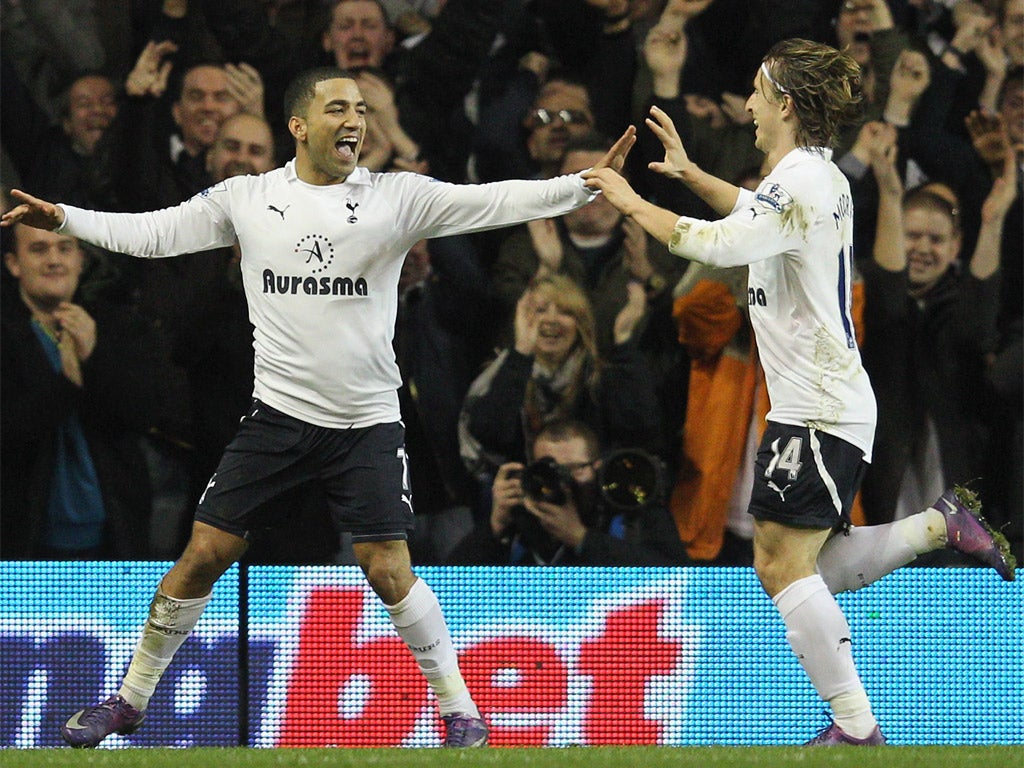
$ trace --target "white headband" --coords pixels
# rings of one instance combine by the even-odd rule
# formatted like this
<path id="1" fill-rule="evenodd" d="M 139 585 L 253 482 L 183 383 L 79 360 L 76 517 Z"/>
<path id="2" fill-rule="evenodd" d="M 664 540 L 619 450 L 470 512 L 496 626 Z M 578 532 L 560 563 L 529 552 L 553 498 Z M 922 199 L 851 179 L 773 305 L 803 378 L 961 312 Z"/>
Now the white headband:
<path id="1" fill-rule="evenodd" d="M 762 62 L 760 66 L 760 69 L 763 76 L 777 91 L 783 94 L 789 94 L 789 91 L 773 79 L 769 72 L 766 63 Z"/>

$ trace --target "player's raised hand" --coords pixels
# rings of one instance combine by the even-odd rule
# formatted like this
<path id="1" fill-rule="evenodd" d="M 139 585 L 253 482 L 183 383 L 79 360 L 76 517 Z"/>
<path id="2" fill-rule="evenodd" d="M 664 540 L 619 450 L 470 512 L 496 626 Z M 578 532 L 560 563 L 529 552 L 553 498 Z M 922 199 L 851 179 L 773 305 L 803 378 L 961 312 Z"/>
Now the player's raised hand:
<path id="1" fill-rule="evenodd" d="M 631 216 L 642 199 L 622 175 L 608 168 L 595 167 L 583 173 L 584 185 L 589 188 L 602 192 L 609 203 L 626 216 Z"/>
<path id="2" fill-rule="evenodd" d="M 648 166 L 650 170 L 672 178 L 681 179 L 684 171 L 691 163 L 672 120 L 665 112 L 656 106 L 652 106 L 650 110 L 651 118 L 647 118 L 645 122 L 660 140 L 665 150 L 665 159 L 661 162 L 651 162 Z"/>
<path id="3" fill-rule="evenodd" d="M 610 168 L 616 172 L 620 172 L 624 166 L 625 160 L 630 150 L 635 143 L 636 139 L 636 126 L 630 125 L 600 161 L 593 166 L 593 170 L 604 168 Z"/>
<path id="4" fill-rule="evenodd" d="M 19 203 L 0 217 L 0 226 L 12 226 L 17 223 L 22 223 L 28 226 L 46 230 L 53 230 L 63 224 L 65 216 L 63 210 L 53 203 L 34 197 L 17 189 L 11 189 L 10 194 L 12 199 Z"/>

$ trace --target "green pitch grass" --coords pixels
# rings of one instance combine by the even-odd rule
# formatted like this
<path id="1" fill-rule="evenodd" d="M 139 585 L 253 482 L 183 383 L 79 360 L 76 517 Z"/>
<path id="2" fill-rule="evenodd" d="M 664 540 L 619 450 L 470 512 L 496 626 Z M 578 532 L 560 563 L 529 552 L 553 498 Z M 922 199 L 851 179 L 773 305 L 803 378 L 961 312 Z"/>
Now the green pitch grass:
<path id="1" fill-rule="evenodd" d="M 6 768 L 75 768 L 79 766 L 108 768 L 279 768 L 328 766 L 332 768 L 575 768 L 776 768 L 795 765 L 801 768 L 1021 768 L 1024 764 L 1024 746 L 896 746 L 883 748 L 711 747 L 670 748 L 666 747 L 450 750 L 436 749 L 134 749 L 79 751 L 64 749 L 0 750 L 0 764 Z"/>

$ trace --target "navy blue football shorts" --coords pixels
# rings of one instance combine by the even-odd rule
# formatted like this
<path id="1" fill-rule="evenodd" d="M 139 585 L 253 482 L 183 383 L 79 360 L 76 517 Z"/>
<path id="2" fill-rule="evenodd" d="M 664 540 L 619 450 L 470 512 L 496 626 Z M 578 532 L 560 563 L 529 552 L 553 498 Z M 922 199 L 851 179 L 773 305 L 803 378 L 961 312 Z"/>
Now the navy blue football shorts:
<path id="1" fill-rule="evenodd" d="M 851 508 L 867 467 L 861 449 L 836 436 L 805 427 L 769 422 L 757 453 L 752 494 L 748 510 L 756 519 L 772 521 L 796 527 L 826 529 L 849 526 Z"/>
<path id="2" fill-rule="evenodd" d="M 375 425 L 363 428 L 333 429 L 312 425 L 254 400 L 199 501 L 194 519 L 245 538 L 263 522 L 255 518 L 261 505 L 299 484 L 314 481 L 322 485 L 337 530 L 352 532 L 353 542 L 405 540 L 414 523 L 407 463 L 404 446 L 404 425 L 400 422 Z"/>

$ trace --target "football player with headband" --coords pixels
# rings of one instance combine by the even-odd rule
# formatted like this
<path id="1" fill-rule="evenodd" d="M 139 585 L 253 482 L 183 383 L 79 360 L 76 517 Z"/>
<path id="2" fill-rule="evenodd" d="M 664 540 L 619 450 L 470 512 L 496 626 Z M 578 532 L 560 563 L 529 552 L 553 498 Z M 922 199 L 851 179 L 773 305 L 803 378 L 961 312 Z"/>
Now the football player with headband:
<path id="1" fill-rule="evenodd" d="M 622 177 L 599 168 L 584 173 L 585 180 L 678 256 L 718 267 L 749 265 L 748 301 L 759 357 L 765 370 L 771 409 L 755 461 L 754 484 L 748 509 L 755 519 L 754 566 L 761 583 L 783 617 L 788 642 L 822 699 L 830 704 L 833 720 L 809 745 L 879 745 L 885 743 L 854 663 L 850 627 L 833 594 L 867 585 L 923 553 L 944 545 L 975 556 L 1011 581 L 1015 565 L 1004 538 L 984 523 L 975 496 L 961 487 L 948 490 L 928 510 L 888 525 L 851 527 L 849 512 L 871 454 L 876 422 L 876 400 L 857 345 L 851 311 L 853 209 L 848 181 L 830 158 L 840 128 L 857 120 L 861 98 L 860 67 L 846 54 L 819 43 L 791 38 L 776 44 L 762 59 L 746 107 L 756 125 L 755 144 L 766 156 L 768 173 L 755 192 L 744 190 L 704 172 L 690 160 L 669 117 L 655 106 L 646 122 L 666 148 L 664 161 L 650 163 L 650 169 L 682 181 L 724 217 L 714 222 L 680 216 L 642 199 Z"/>

